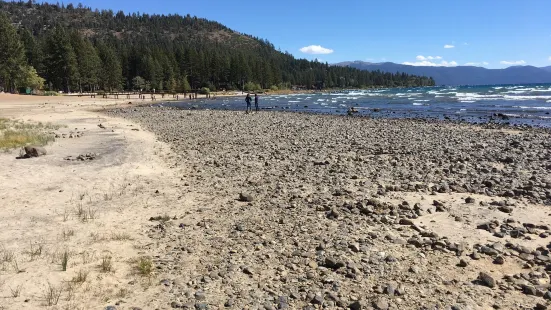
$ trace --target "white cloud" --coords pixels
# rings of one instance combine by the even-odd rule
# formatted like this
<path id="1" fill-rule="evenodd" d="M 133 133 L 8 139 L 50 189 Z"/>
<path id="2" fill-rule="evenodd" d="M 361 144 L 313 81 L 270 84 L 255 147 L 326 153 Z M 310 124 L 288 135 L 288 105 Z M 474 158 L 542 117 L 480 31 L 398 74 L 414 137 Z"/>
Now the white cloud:
<path id="1" fill-rule="evenodd" d="M 466 42 L 465 42 L 462 44 L 468 46 L 470 44 Z"/>
<path id="2" fill-rule="evenodd" d="M 309 45 L 311 46 L 304 47 L 299 50 L 302 52 L 308 54 L 330 54 L 334 52 L 334 50 L 322 47 L 323 46 L 317 45 Z"/>
<path id="3" fill-rule="evenodd" d="M 443 46 L 445 47 L 443 48 L 447 49 L 456 48 L 454 47 L 456 46 L 447 44 Z"/>
<path id="4" fill-rule="evenodd" d="M 548 60 L 551 61 L 551 57 L 550 55 Z"/>
<path id="5" fill-rule="evenodd" d="M 442 60 L 440 63 L 437 63 L 426 60 L 422 61 L 414 62 L 403 62 L 402 64 L 406 65 L 417 66 L 434 66 L 451 67 L 456 66 L 458 65 L 456 61 L 452 61 L 450 62 Z"/>
<path id="6" fill-rule="evenodd" d="M 527 63 L 523 60 L 519 60 L 517 61 L 501 61 L 500 64 L 507 65 L 523 65 Z"/>
<path id="7" fill-rule="evenodd" d="M 415 58 L 420 61 L 431 60 L 436 60 L 434 59 L 439 60 L 443 58 L 440 56 L 425 56 L 427 57 L 420 55 L 419 55 Z"/>
<path id="8" fill-rule="evenodd" d="M 463 64 L 466 66 L 486 66 L 490 64 L 487 62 L 470 62 Z"/>

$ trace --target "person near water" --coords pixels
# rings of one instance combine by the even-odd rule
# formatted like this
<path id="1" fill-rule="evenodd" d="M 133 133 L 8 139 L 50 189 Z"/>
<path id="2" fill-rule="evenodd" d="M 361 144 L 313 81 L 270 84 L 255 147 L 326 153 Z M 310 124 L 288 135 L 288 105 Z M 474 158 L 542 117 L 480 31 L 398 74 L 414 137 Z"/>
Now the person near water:
<path id="1" fill-rule="evenodd" d="M 257 94 L 255 92 L 255 96 L 254 100 L 255 104 L 255 109 L 257 113 L 259 110 L 259 98 Z"/>
<path id="2" fill-rule="evenodd" d="M 248 93 L 245 99 L 247 105 L 247 109 L 246 112 L 249 113 L 251 111 L 252 112 L 251 102 L 252 100 L 249 93 Z"/>

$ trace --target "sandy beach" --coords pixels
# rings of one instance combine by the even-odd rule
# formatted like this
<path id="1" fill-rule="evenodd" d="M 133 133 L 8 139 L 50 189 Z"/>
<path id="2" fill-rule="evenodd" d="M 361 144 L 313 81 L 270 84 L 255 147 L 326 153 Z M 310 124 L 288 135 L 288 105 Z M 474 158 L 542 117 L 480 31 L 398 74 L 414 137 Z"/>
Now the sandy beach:
<path id="1" fill-rule="evenodd" d="M 0 117 L 60 125 L 55 142 L 46 146 L 47 156 L 18 160 L 19 150 L 1 153 L 0 196 L 0 309 L 19 309 L 443 309 L 545 309 L 551 297 L 549 286 L 551 218 L 550 133 L 545 130 L 407 120 L 377 119 L 279 112 L 187 111 L 168 108 L 138 107 L 123 100 L 64 97 L 24 97 L 0 94 Z M 53 306 L 49 297 L 60 295 Z"/>

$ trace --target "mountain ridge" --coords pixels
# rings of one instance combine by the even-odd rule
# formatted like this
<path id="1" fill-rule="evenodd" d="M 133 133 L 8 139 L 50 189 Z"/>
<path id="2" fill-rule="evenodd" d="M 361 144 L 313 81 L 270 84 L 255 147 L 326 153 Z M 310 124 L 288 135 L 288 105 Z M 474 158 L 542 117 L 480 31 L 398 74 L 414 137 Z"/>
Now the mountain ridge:
<path id="1" fill-rule="evenodd" d="M 224 90 L 242 90 L 251 91 L 299 88 L 304 89 L 389 87 L 431 86 L 435 82 L 428 77 L 421 77 L 402 74 L 363 71 L 295 57 L 289 53 L 278 50 L 268 41 L 233 30 L 217 22 L 193 16 L 175 14 L 165 15 L 93 9 L 82 5 L 37 3 L 33 1 L 0 1 L 0 53 L 5 59 L 0 59 L 0 73 L 9 64 L 9 72 L 19 72 L 17 66 L 24 63 L 36 70 L 36 75 L 45 79 L 44 88 L 55 91 L 136 90 L 174 92 Z M 0 77 L 0 88 L 10 91 L 23 87 L 26 82 L 15 73 Z M 13 46 L 18 53 L 3 53 L 7 46 Z"/>
<path id="2" fill-rule="evenodd" d="M 415 66 L 399 64 L 388 62 L 376 63 L 360 61 L 347 61 L 334 64 L 338 66 L 349 67 L 363 70 L 387 72 L 404 72 L 408 74 L 418 74 L 432 77 L 435 81 L 437 85 L 480 85 L 503 84 L 521 84 L 544 83 L 551 83 L 551 66 L 546 67 L 522 66 L 513 66 L 502 69 L 490 69 L 474 66 L 457 66 L 453 67 L 437 66 Z"/>

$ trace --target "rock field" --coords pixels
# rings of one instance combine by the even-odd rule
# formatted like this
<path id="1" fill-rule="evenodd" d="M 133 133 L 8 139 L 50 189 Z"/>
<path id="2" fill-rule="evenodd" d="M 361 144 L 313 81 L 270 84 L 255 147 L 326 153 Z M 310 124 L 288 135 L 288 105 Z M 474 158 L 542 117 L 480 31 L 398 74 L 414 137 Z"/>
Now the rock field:
<path id="1" fill-rule="evenodd" d="M 173 214 L 149 219 L 147 232 L 152 241 L 147 251 L 153 256 L 159 285 L 163 287 L 166 308 L 206 309 L 546 309 L 551 303 L 551 242 L 551 132 L 541 129 L 518 129 L 489 125 L 474 125 L 412 120 L 374 119 L 277 112 L 264 112 L 247 115 L 241 112 L 141 107 L 108 111 L 108 115 L 135 120 L 173 148 L 167 163 L 181 175 L 183 197 L 191 193 L 203 197 L 190 208 L 174 208 Z"/>

